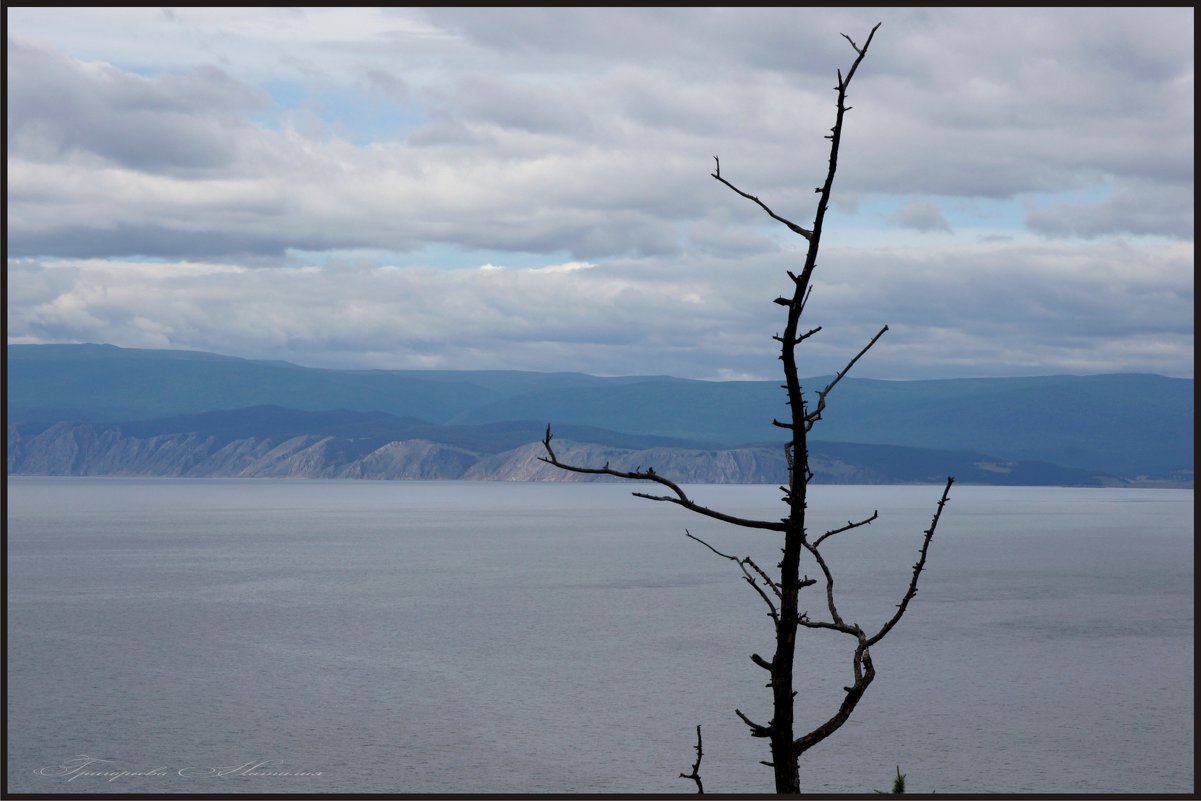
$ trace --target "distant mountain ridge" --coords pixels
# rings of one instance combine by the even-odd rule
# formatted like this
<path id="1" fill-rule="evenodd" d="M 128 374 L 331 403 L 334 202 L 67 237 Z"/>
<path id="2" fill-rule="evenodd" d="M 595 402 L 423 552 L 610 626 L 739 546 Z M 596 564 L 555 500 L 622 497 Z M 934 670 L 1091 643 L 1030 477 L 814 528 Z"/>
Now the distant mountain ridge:
<path id="1" fill-rule="evenodd" d="M 323 471 L 356 470 L 367 476 L 374 468 L 353 463 L 394 443 L 427 442 L 462 453 L 426 451 L 427 467 L 388 467 L 460 478 L 480 464 L 535 443 L 549 421 L 559 440 L 635 453 L 660 449 L 656 470 L 666 473 L 666 462 L 707 452 L 725 468 L 679 468 L 717 481 L 779 480 L 782 436 L 769 422 L 787 414 L 778 382 L 707 382 L 659 376 L 603 378 L 576 373 L 528 373 L 512 371 L 413 371 L 331 370 L 193 352 L 124 349 L 103 345 L 11 345 L 7 347 L 8 461 L 10 473 L 51 470 L 49 429 L 70 422 L 74 436 L 122 445 L 89 468 L 81 461 L 75 469 L 119 469 L 117 451 L 138 444 L 142 456 L 124 464 L 130 470 L 155 441 L 163 448 L 171 436 L 192 433 L 219 450 L 236 442 L 281 443 L 306 435 L 327 439 Z M 1193 466 L 1193 380 L 1146 375 L 892 381 L 847 378 L 839 385 L 813 435 L 815 456 L 828 457 L 826 472 L 890 482 L 919 480 L 911 467 L 923 452 L 965 470 L 979 469 L 983 483 L 1098 483 L 1139 479 L 1191 481 Z M 493 468 L 501 478 L 522 472 L 511 466 Z M 829 379 L 804 379 L 805 387 L 821 388 Z M 872 474 L 873 461 L 886 465 Z"/>
<path id="2" fill-rule="evenodd" d="M 604 479 L 558 470 L 539 460 L 545 453 L 538 439 L 544 427 L 528 422 L 470 427 L 440 427 L 378 413 L 299 413 L 278 407 L 255 408 L 128 424 L 36 423 L 11 424 L 8 429 L 8 469 L 10 474 L 89 476 L 335 478 L 386 479 L 588 481 Z M 1005 462 L 985 455 L 888 446 L 814 442 L 810 453 L 816 483 L 935 483 L 952 473 L 964 483 L 1101 486 L 1122 484 L 1116 477 L 1036 462 Z M 684 447 L 664 438 L 640 437 L 584 427 L 564 426 L 556 438 L 558 455 L 581 464 L 606 464 L 631 471 L 648 465 L 682 483 L 786 483 L 787 468 L 782 447 L 761 445 L 727 448 Z"/>

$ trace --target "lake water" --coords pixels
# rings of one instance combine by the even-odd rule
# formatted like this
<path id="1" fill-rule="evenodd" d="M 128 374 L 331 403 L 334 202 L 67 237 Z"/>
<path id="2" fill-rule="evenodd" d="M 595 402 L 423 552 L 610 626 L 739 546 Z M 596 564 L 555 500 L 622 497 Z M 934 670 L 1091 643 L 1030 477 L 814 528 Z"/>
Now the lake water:
<path id="1" fill-rule="evenodd" d="M 8 790 L 31 793 L 689 793 L 696 725 L 703 731 L 706 792 L 769 793 L 772 787 L 766 743 L 749 737 L 734 708 L 763 723 L 771 717 L 764 673 L 747 658 L 773 649 L 766 609 L 733 565 L 683 536 L 685 527 L 720 549 L 773 564 L 778 535 L 728 527 L 673 506 L 632 498 L 629 484 L 571 484 L 12 478 L 8 479 Z M 912 793 L 1195 793 L 1193 492 L 1186 490 L 955 487 L 934 541 L 919 593 L 902 623 L 872 651 L 878 676 L 849 723 L 801 760 L 802 789 L 819 794 L 888 790 L 898 764 Z M 881 511 L 877 523 L 832 538 L 825 547 L 845 617 L 873 630 L 888 617 L 903 593 L 941 487 L 813 487 L 814 531 Z M 842 635 L 802 631 L 798 649 L 798 733 L 832 715 L 849 680 L 850 652 Z M 696 501 L 737 514 L 776 518 L 784 513 L 774 486 L 690 487 Z M 801 597 L 815 616 L 824 608 L 819 584 Z"/>

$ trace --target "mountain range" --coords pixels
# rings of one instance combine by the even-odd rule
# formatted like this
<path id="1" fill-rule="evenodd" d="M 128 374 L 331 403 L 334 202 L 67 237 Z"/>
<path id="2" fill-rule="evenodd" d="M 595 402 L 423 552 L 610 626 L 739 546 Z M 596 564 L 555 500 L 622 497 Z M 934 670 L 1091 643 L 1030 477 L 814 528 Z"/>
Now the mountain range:
<path id="1" fill-rule="evenodd" d="M 785 482 L 782 432 L 770 420 L 787 416 L 783 392 L 775 381 L 700 381 L 661 376 L 596 377 L 580 373 L 323 369 L 189 351 L 132 349 L 90 345 L 7 345 L 7 462 L 9 474 L 577 480 L 536 460 L 549 422 L 565 459 L 621 467 L 649 466 L 682 482 Z M 819 483 L 937 483 L 953 474 L 960 482 L 996 484 L 1107 485 L 1154 482 L 1190 484 L 1193 477 L 1193 380 L 1140 374 L 897 381 L 846 378 L 838 384 L 811 435 L 811 466 Z M 830 377 L 814 376 L 801 382 L 811 392 L 827 385 Z"/>

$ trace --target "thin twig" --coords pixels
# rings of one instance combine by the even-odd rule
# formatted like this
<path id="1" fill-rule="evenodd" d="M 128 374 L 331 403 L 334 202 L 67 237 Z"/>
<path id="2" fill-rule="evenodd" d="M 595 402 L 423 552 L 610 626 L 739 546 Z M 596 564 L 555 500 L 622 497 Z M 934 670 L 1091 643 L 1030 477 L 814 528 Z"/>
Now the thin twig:
<path id="1" fill-rule="evenodd" d="M 735 562 L 745 569 L 745 566 L 748 565 L 757 572 L 778 597 L 780 594 L 780 589 L 776 582 L 767 575 L 749 556 L 741 559 L 737 557 L 719 551 L 703 540 L 693 535 L 686 529 L 686 536 L 704 545 L 717 555 Z"/>
<path id="2" fill-rule="evenodd" d="M 739 189 L 720 175 L 720 163 L 717 156 L 714 156 L 716 164 L 715 171 L 710 175 L 741 196 L 752 201 L 762 208 L 771 218 L 783 224 L 791 230 L 807 240 L 811 238 L 812 232 L 778 215 L 758 198 Z"/>
<path id="3" fill-rule="evenodd" d="M 686 536 L 700 543 L 717 555 L 735 562 L 741 569 L 747 582 L 762 598 L 769 608 L 769 616 L 778 624 L 779 616 L 775 605 L 759 585 L 749 571 L 748 566 L 755 571 L 775 594 L 779 598 L 781 593 L 778 584 L 769 577 L 750 557 L 740 558 L 720 552 L 708 543 L 692 534 L 686 529 Z"/>
<path id="4" fill-rule="evenodd" d="M 795 233 L 808 240 L 812 237 L 812 231 L 804 228 L 777 214 L 773 211 L 757 197 L 749 194 L 739 189 L 727 180 L 714 172 L 712 176 L 738 194 L 752 201 L 758 205 L 772 218 L 783 224 Z"/>
<path id="5" fill-rule="evenodd" d="M 871 340 L 835 377 L 824 389 L 818 392 L 819 401 L 816 410 L 804 415 L 806 430 L 811 430 L 815 422 L 820 419 L 826 405 L 826 398 L 833 389 L 850 370 L 859 359 L 890 329 L 886 324 Z"/>
<path id="6" fill-rule="evenodd" d="M 934 514 L 930 528 L 925 531 L 918 561 L 914 565 L 912 577 L 907 591 L 893 616 L 880 630 L 877 634 L 867 640 L 867 645 L 871 646 L 880 640 L 893 628 L 903 615 L 910 601 L 916 596 L 918 589 L 918 580 L 926 561 L 928 549 L 948 499 L 950 489 L 954 481 L 954 477 L 948 477 L 945 487 Z"/>
<path id="7" fill-rule="evenodd" d="M 813 543 L 815 547 L 820 545 L 826 539 L 833 535 L 849 530 L 869 524 L 878 518 L 878 510 L 875 510 L 871 516 L 858 522 L 848 522 L 846 526 L 831 530 L 826 532 Z"/>

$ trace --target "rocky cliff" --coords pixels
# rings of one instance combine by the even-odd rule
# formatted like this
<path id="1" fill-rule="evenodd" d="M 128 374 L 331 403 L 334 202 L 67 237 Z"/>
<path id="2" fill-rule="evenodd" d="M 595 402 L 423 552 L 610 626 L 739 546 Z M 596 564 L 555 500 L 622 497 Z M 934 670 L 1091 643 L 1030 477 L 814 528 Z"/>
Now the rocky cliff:
<path id="1" fill-rule="evenodd" d="M 12 424 L 8 428 L 7 466 L 9 475 L 316 478 L 523 481 L 594 481 L 615 479 L 560 470 L 538 460 L 545 453 L 540 442 L 523 442 L 515 447 L 476 448 L 419 437 L 397 439 L 375 436 L 306 433 L 269 436 L 241 436 L 195 433 L 137 435 L 119 427 L 76 423 L 59 423 L 45 427 Z M 809 459 L 815 482 L 848 484 L 941 483 L 949 473 L 962 483 L 1095 486 L 1126 483 L 1110 476 L 1033 461 L 1007 461 L 976 453 L 813 441 Z M 678 483 L 786 483 L 787 470 L 782 447 L 761 445 L 722 449 L 655 446 L 625 447 L 555 438 L 556 452 L 563 461 L 583 466 L 605 466 L 627 471 L 650 468 Z"/>
<path id="2" fill-rule="evenodd" d="M 561 471 L 537 460 L 544 453 L 540 443 L 530 443 L 496 454 L 483 455 L 460 447 L 419 439 L 393 441 L 365 451 L 352 440 L 314 434 L 295 436 L 279 441 L 250 437 L 219 444 L 214 437 L 185 433 L 141 438 L 124 435 L 119 429 L 72 423 L 58 423 L 32 435 L 23 435 L 18 426 L 8 427 L 8 474 L 86 476 L 338 478 L 378 479 L 588 481 L 597 477 Z M 783 454 L 765 447 L 713 450 L 662 448 L 635 450 L 557 441 L 560 457 L 579 464 L 611 466 L 627 470 L 649 466 L 684 483 L 776 483 L 786 478 Z"/>

